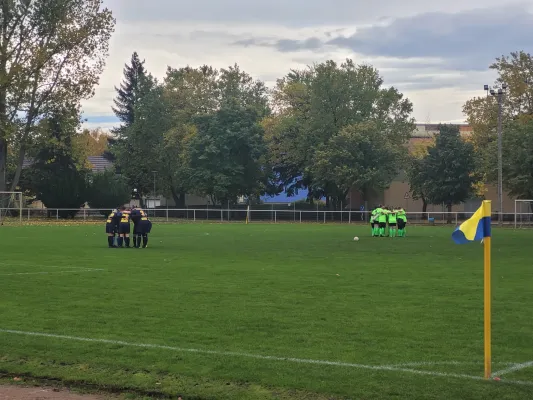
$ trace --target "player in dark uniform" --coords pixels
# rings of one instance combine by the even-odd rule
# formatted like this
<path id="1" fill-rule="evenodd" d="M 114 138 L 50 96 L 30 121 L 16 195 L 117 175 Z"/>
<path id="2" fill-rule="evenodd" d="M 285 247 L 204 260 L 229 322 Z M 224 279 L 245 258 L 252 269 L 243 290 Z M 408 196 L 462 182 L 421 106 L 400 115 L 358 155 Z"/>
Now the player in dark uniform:
<path id="1" fill-rule="evenodd" d="M 118 230 L 119 235 L 118 242 L 118 247 L 123 247 L 124 243 L 126 248 L 130 248 L 130 212 L 131 211 L 122 206 L 121 211 L 121 217 Z"/>
<path id="2" fill-rule="evenodd" d="M 137 241 L 139 246 L 140 246 L 141 236 L 142 238 L 142 248 L 146 248 L 148 244 L 148 235 L 151 231 L 152 227 L 152 223 L 149 219 L 146 213 L 142 210 L 140 210 L 141 212 L 141 218 L 139 224 L 139 228 L 138 233 L 139 235 Z"/>
<path id="3" fill-rule="evenodd" d="M 119 211 L 116 209 L 111 212 L 107 218 L 106 223 L 106 232 L 108 239 L 108 244 L 109 248 L 113 248 L 116 247 L 115 242 L 115 236 L 118 232 L 118 226 L 117 222 Z"/>
<path id="4" fill-rule="evenodd" d="M 140 240 L 138 240 L 139 233 L 139 224 L 142 216 L 141 215 L 141 210 L 135 207 L 133 207 L 131 211 L 130 218 L 133 223 L 133 240 L 134 248 L 139 248 L 140 246 Z"/>

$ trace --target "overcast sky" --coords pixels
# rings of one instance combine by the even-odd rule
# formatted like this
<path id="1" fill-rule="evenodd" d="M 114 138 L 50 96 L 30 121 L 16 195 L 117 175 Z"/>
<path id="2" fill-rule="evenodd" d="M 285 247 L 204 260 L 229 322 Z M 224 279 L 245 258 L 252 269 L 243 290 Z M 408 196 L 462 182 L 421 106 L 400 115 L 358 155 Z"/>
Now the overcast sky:
<path id="1" fill-rule="evenodd" d="M 134 50 L 145 60 L 147 69 L 158 78 L 162 78 L 168 65 L 175 67 L 209 64 L 221 68 L 237 63 L 247 72 L 271 86 L 291 69 L 330 59 L 340 61 L 350 57 L 357 62 L 371 63 L 379 69 L 387 85 L 395 85 L 414 102 L 414 116 L 418 122 L 465 122 L 461 107 L 468 98 L 483 94 L 483 85 L 494 81 L 495 75 L 487 69 L 494 58 L 518 50 L 533 51 L 533 1 L 489 0 L 449 0 L 445 2 L 432 2 L 425 0 L 358 0 L 201 0 L 103 0 L 117 18 L 117 27 L 111 43 L 110 56 L 95 97 L 84 103 L 85 117 L 89 119 L 87 126 L 109 128 L 117 123 L 111 109 L 115 86 L 122 80 L 122 69 Z"/>

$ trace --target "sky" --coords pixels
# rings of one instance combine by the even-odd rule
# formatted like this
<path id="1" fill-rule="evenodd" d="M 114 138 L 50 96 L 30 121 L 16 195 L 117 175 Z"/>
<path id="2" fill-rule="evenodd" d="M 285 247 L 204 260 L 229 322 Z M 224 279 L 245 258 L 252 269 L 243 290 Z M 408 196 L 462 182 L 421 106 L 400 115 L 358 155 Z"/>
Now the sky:
<path id="1" fill-rule="evenodd" d="M 175 67 L 209 65 L 222 69 L 237 62 L 242 69 L 271 87 L 291 69 L 301 69 L 314 63 L 332 59 L 339 62 L 351 57 L 356 63 L 370 63 L 379 70 L 387 86 L 395 86 L 413 102 L 415 119 L 420 123 L 464 123 L 462 105 L 470 98 L 484 95 L 483 86 L 494 82 L 496 74 L 488 68 L 495 58 L 520 50 L 533 52 L 533 1 L 491 0 L 448 0 L 444 2 L 432 2 L 425 0 L 358 0 L 204 0 L 200 1 L 178 0 L 104 0 L 105 6 L 111 9 L 118 23 L 110 44 L 110 55 L 93 98 L 82 103 L 87 127 L 109 129 L 118 124 L 111 108 L 115 94 L 114 87 L 119 85 L 123 77 L 123 68 L 135 50 L 145 60 L 146 69 L 159 79 L 164 77 L 167 66 Z"/>

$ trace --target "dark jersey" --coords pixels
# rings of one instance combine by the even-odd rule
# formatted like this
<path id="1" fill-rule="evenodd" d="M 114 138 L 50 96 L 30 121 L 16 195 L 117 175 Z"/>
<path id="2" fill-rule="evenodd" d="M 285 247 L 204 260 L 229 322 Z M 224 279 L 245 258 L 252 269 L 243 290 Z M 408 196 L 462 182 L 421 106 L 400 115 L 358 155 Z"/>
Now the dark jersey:
<path id="1" fill-rule="evenodd" d="M 130 223 L 130 218 L 131 216 L 129 211 L 124 211 L 121 216 L 120 223 L 123 224 L 125 223 L 128 224 Z"/>

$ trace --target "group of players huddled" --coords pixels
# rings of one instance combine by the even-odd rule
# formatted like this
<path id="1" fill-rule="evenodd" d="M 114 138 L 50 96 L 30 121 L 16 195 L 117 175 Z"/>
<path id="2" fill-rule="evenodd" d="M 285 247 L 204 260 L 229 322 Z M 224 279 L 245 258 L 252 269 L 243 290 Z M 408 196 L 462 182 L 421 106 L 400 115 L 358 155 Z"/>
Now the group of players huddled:
<path id="1" fill-rule="evenodd" d="M 108 239 L 108 246 L 111 248 L 121 248 L 123 247 L 130 248 L 130 241 L 131 223 L 133 223 L 133 248 L 146 248 L 148 244 L 148 235 L 151 231 L 152 227 L 152 223 L 149 219 L 145 211 L 139 208 L 133 207 L 131 208 L 121 207 L 112 211 L 107 218 L 106 223 L 106 232 Z"/>
<path id="2" fill-rule="evenodd" d="M 386 207 L 380 205 L 371 212 L 370 224 L 371 223 L 373 237 L 405 237 L 406 233 L 407 216 L 405 210 L 401 207 L 396 208 Z M 387 231 L 388 226 L 388 235 L 386 235 Z"/>

